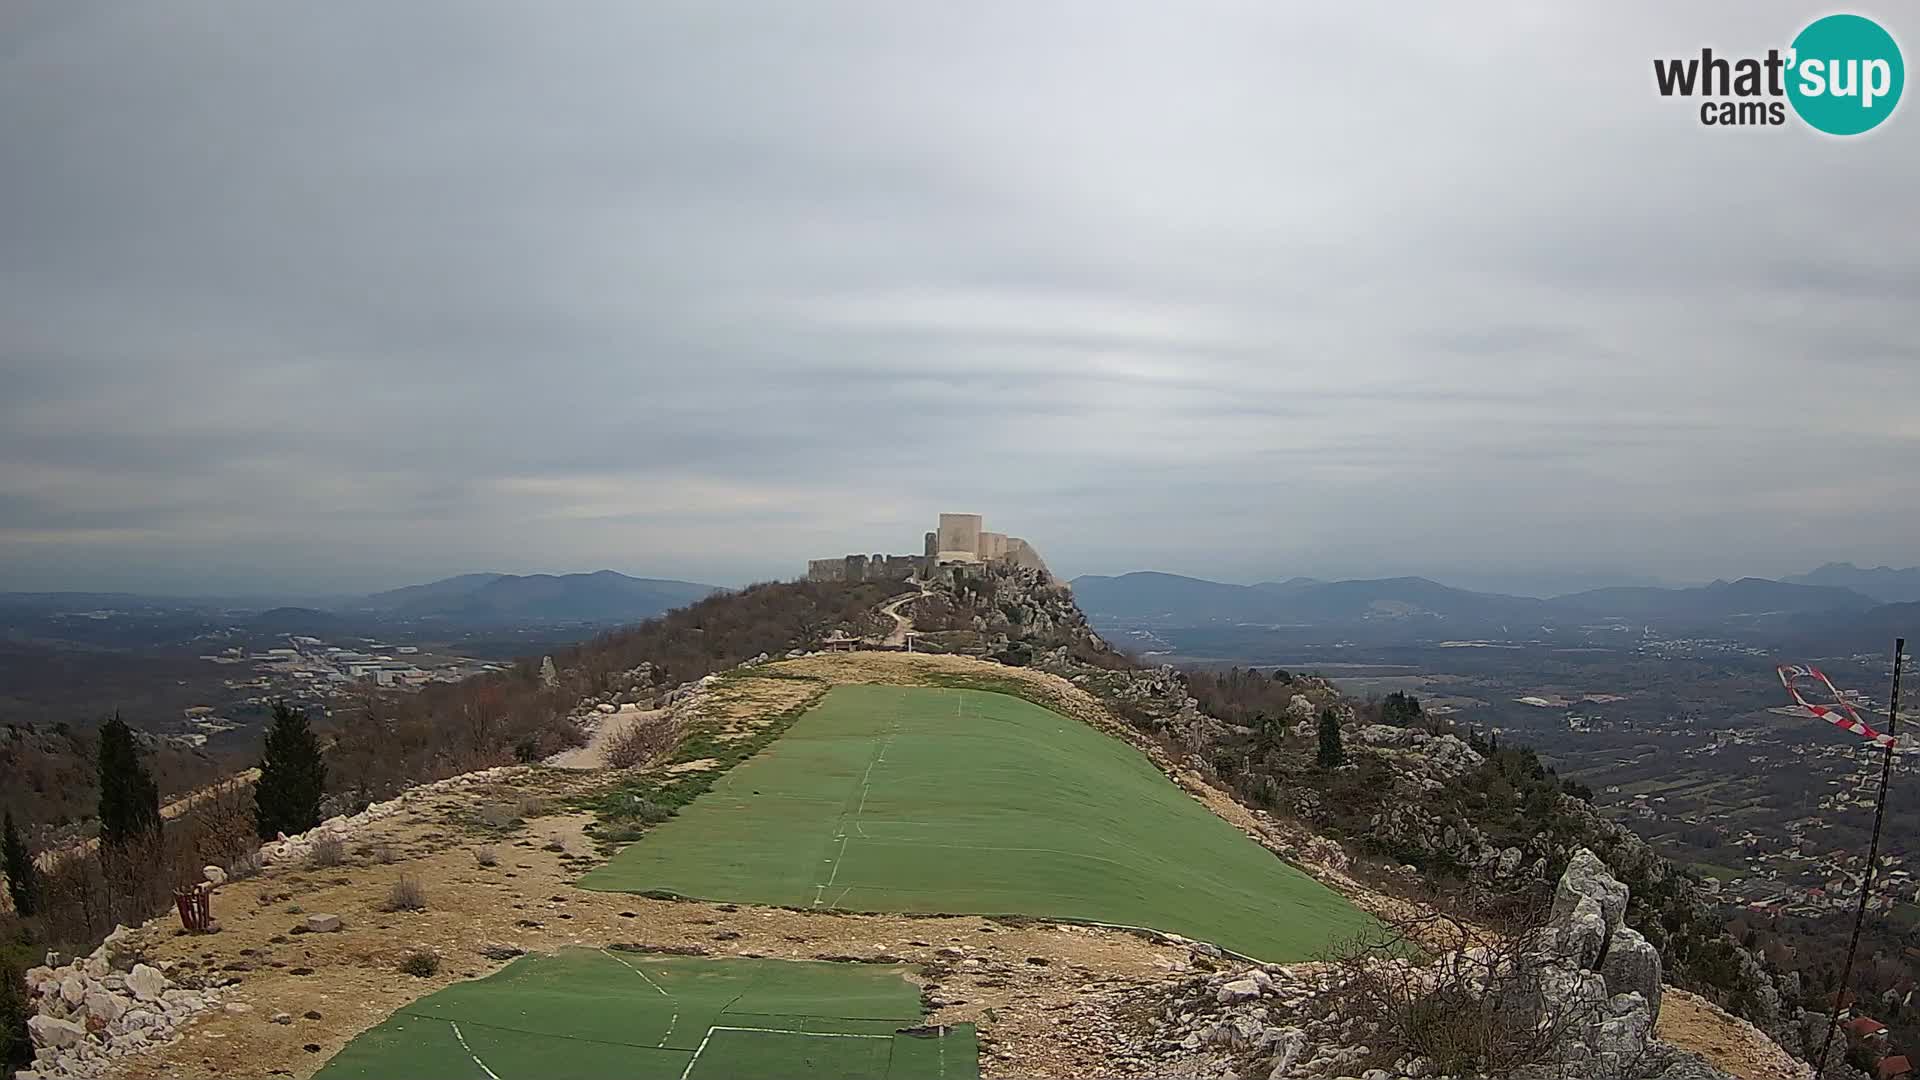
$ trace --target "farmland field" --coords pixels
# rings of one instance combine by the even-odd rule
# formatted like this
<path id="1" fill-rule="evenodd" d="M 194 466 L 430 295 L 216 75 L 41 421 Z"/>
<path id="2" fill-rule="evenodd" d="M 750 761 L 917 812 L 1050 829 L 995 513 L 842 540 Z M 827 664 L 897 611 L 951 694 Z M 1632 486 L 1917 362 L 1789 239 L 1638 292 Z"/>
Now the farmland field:
<path id="1" fill-rule="evenodd" d="M 976 690 L 859 685 L 838 687 L 767 749 L 727 773 L 715 787 L 581 881 L 585 888 L 829 910 L 1027 915 L 1152 928 L 1179 933 L 1269 961 L 1301 960 L 1368 926 L 1367 918 L 1330 890 L 1272 855 L 1172 784 L 1138 751 L 1085 725 L 1018 698 Z"/>

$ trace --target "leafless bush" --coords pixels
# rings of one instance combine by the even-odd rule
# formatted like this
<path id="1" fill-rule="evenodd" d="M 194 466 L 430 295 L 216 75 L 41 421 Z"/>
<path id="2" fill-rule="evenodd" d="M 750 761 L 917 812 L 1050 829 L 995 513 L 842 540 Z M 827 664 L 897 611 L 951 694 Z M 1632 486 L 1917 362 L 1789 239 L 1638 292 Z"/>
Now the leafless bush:
<path id="1" fill-rule="evenodd" d="M 229 881 L 242 881 L 259 875 L 263 867 L 257 848 L 242 853 L 230 860 L 225 870 Z"/>
<path id="2" fill-rule="evenodd" d="M 508 829 L 516 823 L 518 817 L 513 806 L 502 804 L 488 804 L 481 807 L 475 814 L 475 820 L 482 826 L 492 829 Z"/>
<path id="3" fill-rule="evenodd" d="M 371 860 L 382 865 L 388 865 L 398 861 L 399 856 L 396 848 L 392 843 L 384 841 L 373 843 L 368 849 L 368 854 Z"/>
<path id="4" fill-rule="evenodd" d="M 670 716 L 650 719 L 637 719 L 620 732 L 608 738 L 603 752 L 609 766 L 618 769 L 626 769 L 645 765 L 670 752 L 678 743 L 682 733 L 680 723 Z"/>
<path id="5" fill-rule="evenodd" d="M 1550 909 L 1545 897 L 1529 897 L 1500 911 L 1478 903 L 1471 918 L 1412 908 L 1382 918 L 1379 930 L 1336 949 L 1329 958 L 1336 972 L 1330 997 L 1337 1020 L 1355 1029 L 1355 1039 L 1371 1048 L 1384 1068 L 1407 1056 L 1427 1057 L 1442 1074 L 1472 1073 L 1499 1078 L 1529 1067 L 1564 1065 L 1573 1042 L 1602 1018 L 1600 1007 L 1546 985 L 1566 959 L 1546 925 Z M 1437 957 L 1423 964 L 1414 958 L 1423 954 Z"/>
<path id="6" fill-rule="evenodd" d="M 427 908 L 427 900 L 425 890 L 417 878 L 403 874 L 391 887 L 383 907 L 386 912 L 421 911 Z"/>
<path id="7" fill-rule="evenodd" d="M 522 819 L 529 819 L 546 815 L 549 811 L 549 805 L 546 800 L 538 796 L 528 795 L 523 795 L 516 802 L 513 809 L 516 816 Z"/>
<path id="8" fill-rule="evenodd" d="M 472 850 L 477 863 L 481 867 L 493 867 L 498 865 L 498 856 L 496 850 L 490 846 L 482 846 Z"/>
<path id="9" fill-rule="evenodd" d="M 314 868 L 327 868 L 337 866 L 346 859 L 345 843 L 337 836 L 329 833 L 320 836 L 313 843 L 308 855 L 308 865 Z"/>
<path id="10" fill-rule="evenodd" d="M 440 958 L 433 952 L 422 950 L 413 950 L 405 954 L 400 962 L 399 967 L 402 972 L 422 978 L 430 977 L 438 972 L 440 965 Z"/>

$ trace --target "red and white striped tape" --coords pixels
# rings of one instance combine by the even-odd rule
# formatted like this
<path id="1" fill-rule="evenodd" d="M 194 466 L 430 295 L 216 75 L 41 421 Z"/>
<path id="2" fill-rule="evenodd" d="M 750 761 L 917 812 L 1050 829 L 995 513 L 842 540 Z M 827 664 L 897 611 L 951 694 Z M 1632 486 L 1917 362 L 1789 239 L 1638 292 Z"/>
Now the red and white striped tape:
<path id="1" fill-rule="evenodd" d="M 1791 665 L 1777 665 L 1777 672 L 1785 688 L 1796 703 L 1818 719 L 1823 719 L 1837 727 L 1868 739 L 1878 745 L 1890 747 L 1896 743 L 1895 736 L 1878 732 L 1864 721 L 1857 710 L 1845 701 L 1840 693 L 1820 670 L 1811 666 Z M 1795 684 L 1795 679 L 1806 678 L 1818 680 L 1833 697 L 1833 705 L 1817 705 L 1807 701 Z"/>

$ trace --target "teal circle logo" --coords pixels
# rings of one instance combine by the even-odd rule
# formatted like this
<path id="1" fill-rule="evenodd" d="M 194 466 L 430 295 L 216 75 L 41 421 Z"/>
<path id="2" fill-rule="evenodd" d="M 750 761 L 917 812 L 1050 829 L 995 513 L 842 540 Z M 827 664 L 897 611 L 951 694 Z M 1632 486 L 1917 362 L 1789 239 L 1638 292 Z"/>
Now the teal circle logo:
<path id="1" fill-rule="evenodd" d="M 1853 14 L 1835 14 L 1820 19 L 1806 26 L 1793 41 L 1787 95 L 1798 116 L 1815 129 L 1833 135 L 1856 135 L 1872 129 L 1889 117 L 1900 99 L 1904 84 L 1904 66 L 1899 47 L 1890 34 L 1873 20 Z"/>

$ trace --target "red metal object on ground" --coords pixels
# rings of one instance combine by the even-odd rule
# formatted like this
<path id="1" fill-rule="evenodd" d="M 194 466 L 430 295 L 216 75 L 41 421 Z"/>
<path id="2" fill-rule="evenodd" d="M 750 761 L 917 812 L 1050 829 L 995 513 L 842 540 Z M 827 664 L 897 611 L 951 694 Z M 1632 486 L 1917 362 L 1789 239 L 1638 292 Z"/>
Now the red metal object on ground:
<path id="1" fill-rule="evenodd" d="M 211 886 L 203 882 L 187 888 L 174 890 L 177 907 L 184 927 L 188 932 L 199 933 L 207 932 L 211 925 L 210 900 Z"/>

